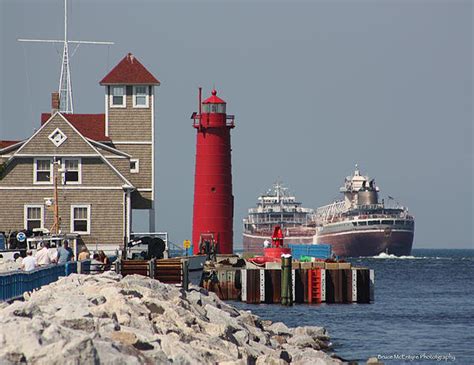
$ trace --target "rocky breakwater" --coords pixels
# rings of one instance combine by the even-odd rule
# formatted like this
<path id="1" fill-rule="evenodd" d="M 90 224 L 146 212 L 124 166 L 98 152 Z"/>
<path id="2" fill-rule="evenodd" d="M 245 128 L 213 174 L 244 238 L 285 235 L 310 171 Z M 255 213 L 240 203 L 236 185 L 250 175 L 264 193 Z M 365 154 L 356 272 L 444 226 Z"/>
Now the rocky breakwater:
<path id="1" fill-rule="evenodd" d="M 245 311 L 239 311 L 218 299 L 216 295 L 197 287 L 192 287 L 188 292 L 152 279 L 134 275 L 123 278 L 113 273 L 105 273 L 101 275 L 71 275 L 26 296 L 24 301 L 0 305 L 0 364 L 144 364 L 288 364 L 338 364 L 342 362 L 324 352 L 329 346 L 329 339 L 324 328 L 317 327 L 305 327 L 289 328 L 280 322 L 272 323 Z"/>

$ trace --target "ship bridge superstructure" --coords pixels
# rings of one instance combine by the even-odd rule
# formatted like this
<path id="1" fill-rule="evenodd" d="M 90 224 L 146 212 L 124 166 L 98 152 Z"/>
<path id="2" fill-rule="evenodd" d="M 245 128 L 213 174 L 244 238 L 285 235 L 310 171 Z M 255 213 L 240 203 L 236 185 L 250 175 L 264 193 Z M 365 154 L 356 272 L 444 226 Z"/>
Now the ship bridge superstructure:
<path id="1" fill-rule="evenodd" d="M 353 175 L 345 177 L 344 186 L 340 187 L 340 192 L 344 194 L 344 199 L 335 201 L 333 203 L 320 207 L 316 211 L 315 216 L 316 224 L 319 225 L 331 224 L 346 221 L 358 221 L 353 224 L 358 225 L 401 224 L 412 226 L 414 218 L 408 212 L 407 208 L 393 202 L 393 198 L 389 196 L 389 201 L 387 205 L 383 198 L 380 202 L 378 196 L 380 189 L 375 184 L 375 180 L 361 174 L 357 164 Z"/>
<path id="2" fill-rule="evenodd" d="M 379 187 L 376 186 L 375 179 L 371 179 L 369 176 L 365 176 L 361 174 L 357 164 L 356 164 L 354 172 L 352 176 L 347 176 L 345 179 L 344 186 L 340 188 L 340 192 L 344 194 L 345 209 L 357 208 L 355 207 L 366 205 L 378 205 L 378 197 Z"/>
<path id="3" fill-rule="evenodd" d="M 280 182 L 276 182 L 272 186 L 266 193 L 261 195 L 258 199 L 256 207 L 249 209 L 249 215 L 243 219 L 244 227 L 244 232 L 254 232 L 271 231 L 275 225 L 279 225 L 283 228 L 301 227 L 307 225 L 313 221 L 314 209 L 302 207 L 302 203 L 298 201 L 294 195 L 290 194 L 289 189 Z"/>

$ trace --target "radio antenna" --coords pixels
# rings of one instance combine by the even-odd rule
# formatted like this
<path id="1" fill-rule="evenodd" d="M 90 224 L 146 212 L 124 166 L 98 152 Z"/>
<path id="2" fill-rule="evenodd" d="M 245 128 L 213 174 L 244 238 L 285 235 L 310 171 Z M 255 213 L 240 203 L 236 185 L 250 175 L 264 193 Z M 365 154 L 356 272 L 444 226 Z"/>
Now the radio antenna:
<path id="1" fill-rule="evenodd" d="M 113 45 L 115 42 L 101 41 L 78 41 L 68 40 L 68 29 L 67 6 L 67 0 L 64 0 L 64 40 L 32 39 L 18 39 L 19 42 L 55 43 L 63 43 L 62 62 L 59 83 L 60 111 L 66 113 L 73 113 L 73 103 L 70 66 L 69 44 L 73 44 L 76 45 L 73 52 L 73 56 L 77 49 L 81 44 L 100 45 Z"/>

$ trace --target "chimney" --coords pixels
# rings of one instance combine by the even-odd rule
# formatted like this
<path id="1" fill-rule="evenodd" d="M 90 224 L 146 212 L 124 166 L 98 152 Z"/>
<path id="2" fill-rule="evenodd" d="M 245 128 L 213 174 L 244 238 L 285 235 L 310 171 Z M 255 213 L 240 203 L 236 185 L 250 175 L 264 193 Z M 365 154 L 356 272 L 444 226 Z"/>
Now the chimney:
<path id="1" fill-rule="evenodd" d="M 59 92 L 53 92 L 51 95 L 51 102 L 52 114 L 60 110 L 60 101 Z"/>

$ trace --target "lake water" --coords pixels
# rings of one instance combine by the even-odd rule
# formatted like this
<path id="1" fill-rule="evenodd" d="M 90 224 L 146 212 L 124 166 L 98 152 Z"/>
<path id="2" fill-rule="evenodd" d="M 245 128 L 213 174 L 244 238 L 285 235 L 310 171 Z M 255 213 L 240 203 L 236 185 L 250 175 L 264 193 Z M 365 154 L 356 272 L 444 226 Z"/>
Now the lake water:
<path id="1" fill-rule="evenodd" d="M 375 270 L 375 302 L 371 304 L 344 304 L 296 305 L 292 307 L 285 307 L 278 305 L 248 305 L 244 303 L 235 303 L 240 309 L 248 309 L 263 318 L 283 322 L 289 326 L 311 325 L 322 326 L 328 329 L 333 345 L 334 352 L 345 359 L 363 361 L 370 357 L 378 357 L 388 364 L 443 363 L 474 364 L 474 250 L 450 250 L 414 249 L 411 257 L 393 258 L 362 258 L 349 260 L 357 266 L 367 266 Z"/>

